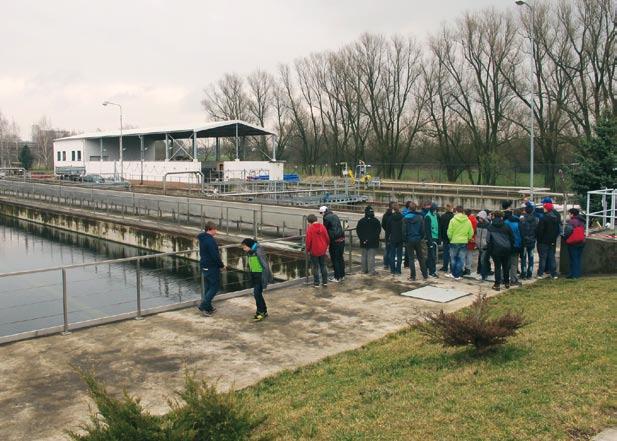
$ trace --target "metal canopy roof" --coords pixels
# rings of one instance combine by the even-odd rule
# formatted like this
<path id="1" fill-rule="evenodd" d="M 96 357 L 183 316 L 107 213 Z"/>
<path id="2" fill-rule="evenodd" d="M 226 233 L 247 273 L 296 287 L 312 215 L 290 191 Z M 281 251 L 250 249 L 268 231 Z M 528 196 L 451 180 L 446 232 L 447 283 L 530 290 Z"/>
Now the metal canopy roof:
<path id="1" fill-rule="evenodd" d="M 276 133 L 259 126 L 253 125 L 244 121 L 238 120 L 233 120 L 229 121 L 224 121 L 205 123 L 201 123 L 194 125 L 168 126 L 140 129 L 131 129 L 123 130 L 122 137 L 139 136 L 148 136 L 149 139 L 165 139 L 165 134 L 168 134 L 177 139 L 190 138 L 195 132 L 198 138 L 231 137 L 236 137 L 236 125 L 238 136 L 247 136 L 276 135 Z M 95 139 L 106 138 L 115 138 L 120 137 L 120 130 L 113 131 L 85 133 L 56 139 L 55 141 L 64 140 Z"/>

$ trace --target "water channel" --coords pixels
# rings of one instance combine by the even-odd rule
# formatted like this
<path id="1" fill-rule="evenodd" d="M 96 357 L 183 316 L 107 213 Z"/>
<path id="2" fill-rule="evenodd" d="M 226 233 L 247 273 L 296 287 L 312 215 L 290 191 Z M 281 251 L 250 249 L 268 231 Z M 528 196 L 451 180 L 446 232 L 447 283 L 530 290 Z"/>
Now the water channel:
<path id="1" fill-rule="evenodd" d="M 21 271 L 144 255 L 153 253 L 141 249 L 7 217 L 0 216 L 0 273 Z M 134 262 L 83 267 L 67 270 L 69 319 L 72 323 L 136 310 L 136 266 Z M 9 335 L 63 324 L 61 271 L 56 271 L 0 278 L 0 336 Z M 142 309 L 200 298 L 200 276 L 197 262 L 178 257 L 164 257 L 144 260 L 141 264 L 142 293 Z M 248 287 L 246 277 L 242 272 L 231 271 L 223 273 L 222 292 L 239 290 Z"/>

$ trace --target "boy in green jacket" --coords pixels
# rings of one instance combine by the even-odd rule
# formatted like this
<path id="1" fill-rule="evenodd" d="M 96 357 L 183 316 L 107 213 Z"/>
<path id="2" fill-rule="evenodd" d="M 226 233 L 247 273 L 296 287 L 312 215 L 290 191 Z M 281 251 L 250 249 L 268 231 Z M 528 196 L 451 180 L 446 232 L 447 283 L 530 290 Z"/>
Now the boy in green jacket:
<path id="1" fill-rule="evenodd" d="M 256 313 L 254 317 L 254 321 L 261 321 L 268 317 L 267 307 L 263 295 L 263 291 L 273 279 L 269 265 L 262 247 L 254 239 L 246 238 L 241 243 L 243 250 L 247 253 L 249 270 L 253 287 L 253 292 L 256 303 Z"/>
<path id="2" fill-rule="evenodd" d="M 452 277 L 456 280 L 461 280 L 463 271 L 464 263 L 468 242 L 472 239 L 474 234 L 472 225 L 468 217 L 464 214 L 464 210 L 462 206 L 455 207 L 455 214 L 448 225 L 447 234 L 450 244 L 450 248 Z"/>

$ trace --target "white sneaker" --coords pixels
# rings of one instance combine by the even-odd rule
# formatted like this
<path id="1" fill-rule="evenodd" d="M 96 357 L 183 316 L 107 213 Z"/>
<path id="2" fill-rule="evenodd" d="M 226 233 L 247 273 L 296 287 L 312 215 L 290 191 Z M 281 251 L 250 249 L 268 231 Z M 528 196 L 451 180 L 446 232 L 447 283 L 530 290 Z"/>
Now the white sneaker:
<path id="1" fill-rule="evenodd" d="M 462 277 L 454 277 L 455 282 L 456 281 L 458 281 L 462 280 Z"/>
<path id="2" fill-rule="evenodd" d="M 454 276 L 450 273 L 446 273 L 446 277 L 450 278 L 454 278 Z"/>

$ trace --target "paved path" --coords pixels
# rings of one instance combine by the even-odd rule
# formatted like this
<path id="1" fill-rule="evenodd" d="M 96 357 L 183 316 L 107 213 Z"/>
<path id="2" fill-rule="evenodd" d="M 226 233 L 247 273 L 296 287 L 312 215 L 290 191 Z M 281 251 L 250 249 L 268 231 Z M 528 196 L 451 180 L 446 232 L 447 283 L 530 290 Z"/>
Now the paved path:
<path id="1" fill-rule="evenodd" d="M 475 296 L 468 296 L 444 305 L 403 297 L 400 293 L 422 285 L 384 275 L 373 277 L 357 275 L 340 284 L 332 284 L 328 289 L 307 287 L 273 291 L 267 295 L 271 317 L 263 323 L 252 323 L 250 317 L 255 309 L 252 297 L 241 297 L 218 303 L 219 311 L 214 318 L 204 318 L 194 309 L 165 313 L 138 321 L 132 320 L 79 331 L 67 336 L 58 335 L 0 346 L 0 437 L 3 441 L 18 440 L 64 440 L 63 430 L 74 428 L 87 419 L 89 402 L 85 387 L 71 367 L 93 368 L 114 393 L 124 389 L 142 398 L 147 409 L 155 413 L 166 412 L 165 398 L 181 387 L 184 370 L 194 371 L 199 375 L 219 382 L 220 388 L 245 387 L 277 372 L 311 363 L 333 354 L 358 347 L 406 326 L 407 321 L 428 310 L 454 310 L 469 304 Z M 490 290 L 490 284 L 441 278 L 430 282 L 435 286 L 456 287 L 472 294 Z"/>

